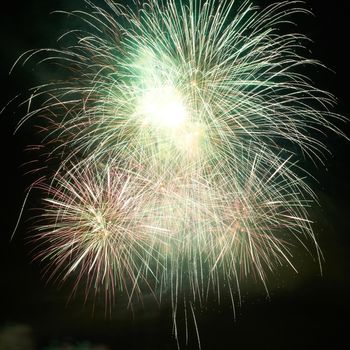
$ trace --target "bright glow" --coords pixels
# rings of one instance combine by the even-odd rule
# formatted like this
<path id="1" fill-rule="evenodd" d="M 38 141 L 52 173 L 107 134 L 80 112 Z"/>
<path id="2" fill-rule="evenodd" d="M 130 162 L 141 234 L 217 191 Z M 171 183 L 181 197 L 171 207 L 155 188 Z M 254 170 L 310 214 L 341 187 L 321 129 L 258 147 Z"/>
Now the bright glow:
<path id="1" fill-rule="evenodd" d="M 163 86 L 151 89 L 146 92 L 141 99 L 140 106 L 140 113 L 147 123 L 155 124 L 157 126 L 169 128 L 177 128 L 183 124 L 187 117 L 186 110 L 180 95 L 176 90 L 176 89 L 170 86 Z"/>

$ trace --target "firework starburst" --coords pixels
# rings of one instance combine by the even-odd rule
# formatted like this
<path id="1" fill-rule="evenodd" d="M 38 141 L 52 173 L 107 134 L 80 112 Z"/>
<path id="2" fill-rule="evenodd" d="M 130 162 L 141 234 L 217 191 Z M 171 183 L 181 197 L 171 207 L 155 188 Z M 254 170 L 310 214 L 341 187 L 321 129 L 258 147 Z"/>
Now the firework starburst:
<path id="1" fill-rule="evenodd" d="M 87 293 L 103 291 L 107 304 L 113 304 L 116 290 L 126 290 L 130 301 L 134 295 L 142 296 L 144 285 L 151 289 L 156 299 L 170 289 L 175 324 L 179 297 L 192 303 L 204 304 L 210 290 L 220 296 L 224 289 L 239 288 L 241 277 L 254 276 L 266 286 L 267 273 L 283 263 L 294 268 L 290 246 L 296 243 L 305 246 L 310 240 L 319 259 L 321 255 L 315 239 L 307 209 L 316 197 L 304 179 L 309 175 L 297 166 L 300 153 L 314 160 L 321 159 L 326 148 L 317 135 L 328 130 L 343 135 L 332 123 L 337 116 L 328 110 L 335 101 L 332 95 L 315 87 L 303 73 L 306 67 L 321 66 L 319 62 L 307 57 L 305 47 L 308 39 L 301 34 L 279 31 L 291 24 L 290 16 L 308 13 L 299 1 L 285 1 L 271 5 L 261 10 L 244 0 L 237 5 L 237 1 L 151 0 L 126 7 L 109 0 L 101 6 L 85 0 L 86 10 L 69 12 L 84 24 L 84 29 L 70 30 L 60 38 L 61 48 L 32 51 L 20 57 L 25 62 L 44 54 L 42 61 L 56 62 L 71 78 L 44 84 L 35 88 L 28 102 L 43 101 L 40 106 L 29 111 L 18 126 L 30 118 L 45 117 L 45 139 L 51 158 L 58 159 L 59 166 L 48 176 L 50 185 L 46 187 L 46 208 L 38 226 L 38 258 L 49 261 L 50 274 L 58 279 L 76 278 L 75 287 L 84 283 Z"/>

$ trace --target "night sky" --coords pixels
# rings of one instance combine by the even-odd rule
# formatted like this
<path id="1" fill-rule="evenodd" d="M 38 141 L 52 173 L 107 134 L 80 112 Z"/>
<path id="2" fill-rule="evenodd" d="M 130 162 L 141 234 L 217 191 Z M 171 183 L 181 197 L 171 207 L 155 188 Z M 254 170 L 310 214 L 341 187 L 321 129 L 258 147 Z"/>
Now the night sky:
<path id="1" fill-rule="evenodd" d="M 219 307 L 216 302 L 208 303 L 207 309 L 198 312 L 197 320 L 201 337 L 202 349 L 317 349 L 326 344 L 330 348 L 338 349 L 344 340 L 347 344 L 350 313 L 349 229 L 350 205 L 350 172 L 349 161 L 350 143 L 330 132 L 324 140 L 333 154 L 327 157 L 325 165 L 306 165 L 319 182 L 310 180 L 310 184 L 319 197 L 320 207 L 315 206 L 311 213 L 317 238 L 325 258 L 322 277 L 315 259 L 303 251 L 296 251 L 295 261 L 299 274 L 284 268 L 271 277 L 269 299 L 260 284 L 249 286 L 243 291 L 242 306 L 237 306 L 237 318 L 233 319 L 231 305 L 224 300 Z M 40 204 L 39 198 L 31 198 L 12 241 L 10 239 L 28 187 L 34 178 L 25 174 L 28 167 L 21 165 L 33 159 L 33 154 L 24 151 L 26 146 L 40 142 L 33 128 L 34 122 L 29 123 L 14 136 L 13 132 L 17 122 L 24 114 L 24 108 L 17 108 L 18 102 L 11 103 L 1 115 L 1 209 L 0 284 L 1 288 L 0 309 L 0 350 L 11 349 L 16 347 L 4 348 L 4 337 L 23 338 L 21 349 L 62 349 L 69 344 L 81 349 L 83 344 L 89 349 L 116 349 L 176 349 L 176 343 L 172 336 L 172 325 L 170 317 L 170 305 L 155 306 L 146 294 L 144 306 L 135 309 L 133 313 L 118 308 L 111 317 L 104 318 L 104 309 L 97 306 L 93 313 L 90 303 L 84 306 L 81 295 L 67 303 L 71 286 L 67 283 L 59 289 L 56 283 L 47 283 L 41 272 L 42 266 L 37 262 L 32 262 L 30 252 L 31 246 L 27 244 L 33 207 Z M 19 55 L 29 49 L 56 46 L 56 38 L 65 30 L 65 19 L 59 15 L 49 15 L 52 10 L 80 8 L 82 1 L 54 0 L 7 1 L 0 14 L 1 58 L 1 95 L 0 110 L 16 95 L 22 94 L 25 98 L 27 89 L 39 83 L 45 74 L 45 70 L 35 69 L 34 64 L 29 64 L 24 67 L 18 66 L 10 77 L 8 72 Z M 298 22 L 297 30 L 311 38 L 310 48 L 313 57 L 323 62 L 330 70 L 317 70 L 311 74 L 316 85 L 333 93 L 340 100 L 333 111 L 350 116 L 350 97 L 348 84 L 350 80 L 349 50 L 349 4 L 345 1 L 306 1 L 306 7 L 312 10 L 315 16 L 302 17 Z M 190 326 L 190 340 L 187 349 L 196 349 L 197 344 L 194 329 Z M 339 126 L 350 136 L 350 126 L 339 122 Z M 255 0 L 255 4 L 266 4 L 272 2 Z"/>

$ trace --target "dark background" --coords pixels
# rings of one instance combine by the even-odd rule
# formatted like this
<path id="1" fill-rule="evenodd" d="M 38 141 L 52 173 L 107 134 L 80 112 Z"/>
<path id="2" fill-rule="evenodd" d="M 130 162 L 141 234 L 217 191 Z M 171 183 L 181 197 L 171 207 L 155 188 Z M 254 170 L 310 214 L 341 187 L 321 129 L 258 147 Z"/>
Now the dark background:
<path id="1" fill-rule="evenodd" d="M 325 258 L 322 277 L 315 261 L 309 255 L 299 252 L 295 258 L 299 274 L 282 270 L 271 278 L 270 299 L 260 287 L 249 287 L 243 294 L 243 305 L 237 307 L 237 318 L 235 322 L 229 304 L 224 301 L 219 308 L 215 303 L 197 314 L 203 349 L 248 349 L 258 347 L 264 349 L 317 349 L 324 345 L 330 348 L 339 348 L 343 341 L 347 344 L 350 312 L 349 293 L 350 288 L 349 263 L 350 174 L 348 163 L 350 146 L 348 141 L 329 133 L 326 142 L 333 155 L 328 156 L 325 165 L 309 168 L 319 181 L 311 184 L 320 199 L 320 207 L 315 208 L 312 217 L 315 221 L 314 229 Z M 0 142 L 1 162 L 1 223 L 0 284 L 1 288 L 0 309 L 0 350 L 5 349 L 3 338 L 23 338 L 22 349 L 64 348 L 68 343 L 82 349 L 83 342 L 88 342 L 91 348 L 97 344 L 104 344 L 103 349 L 176 349 L 176 343 L 171 335 L 170 306 L 150 307 L 146 297 L 145 305 L 132 313 L 118 310 L 110 317 L 104 318 L 104 310 L 98 310 L 93 313 L 90 306 L 84 306 L 79 296 L 67 304 L 70 285 L 65 285 L 60 291 L 54 283 L 47 284 L 40 272 L 41 266 L 31 260 L 29 247 L 26 243 L 27 232 L 26 221 L 32 214 L 27 209 L 12 242 L 10 238 L 15 226 L 31 178 L 21 165 L 30 160 L 31 155 L 24 152 L 26 146 L 37 141 L 30 124 L 22 129 L 17 135 L 13 135 L 14 127 L 25 111 L 12 102 L 1 114 Z M 78 8 L 82 1 L 36 0 L 29 1 L 19 0 L 2 4 L 0 23 L 1 55 L 1 98 L 0 109 L 17 94 L 26 92 L 28 88 L 40 82 L 40 77 L 32 64 L 16 68 L 12 75 L 8 75 L 11 66 L 21 53 L 29 49 L 56 46 L 56 37 L 64 31 L 64 21 L 60 15 L 48 15 L 53 10 Z M 312 73 L 316 85 L 333 93 L 340 100 L 334 110 L 346 116 L 350 113 L 349 80 L 349 6 L 347 1 L 306 1 L 306 7 L 312 10 L 315 16 L 300 17 L 297 29 L 311 38 L 310 48 L 313 57 L 320 60 L 333 71 L 321 70 Z M 190 327 L 190 340 L 188 348 L 196 348 L 195 330 Z M 349 136 L 349 125 L 339 124 Z M 264 5 L 272 1 L 256 1 L 254 3 Z"/>

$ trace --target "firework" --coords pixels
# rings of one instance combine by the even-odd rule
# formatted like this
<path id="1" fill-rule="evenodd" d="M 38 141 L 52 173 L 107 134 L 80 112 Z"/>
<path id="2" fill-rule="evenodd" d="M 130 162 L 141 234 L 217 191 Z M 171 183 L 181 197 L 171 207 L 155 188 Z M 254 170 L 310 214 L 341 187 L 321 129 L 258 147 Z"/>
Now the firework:
<path id="1" fill-rule="evenodd" d="M 70 30 L 60 38 L 61 48 L 28 52 L 20 58 L 25 62 L 44 53 L 46 60 L 56 62 L 72 78 L 43 85 L 35 89 L 29 101 L 44 99 L 42 105 L 28 113 L 18 127 L 31 117 L 45 117 L 45 141 L 50 147 L 50 157 L 58 159 L 59 165 L 51 175 L 44 213 L 36 240 L 44 247 L 36 257 L 49 261 L 51 276 L 64 280 L 75 275 L 75 287 L 84 282 L 87 292 L 104 290 L 106 303 L 113 303 L 116 290 L 127 290 L 130 301 L 134 294 L 141 296 L 145 284 L 159 300 L 165 291 L 170 291 L 175 325 L 179 298 L 189 301 L 194 316 L 193 303 L 203 305 L 211 289 L 219 298 L 223 289 L 239 289 L 239 279 L 252 275 L 266 285 L 267 271 L 284 264 L 294 267 L 291 251 L 292 244 L 311 241 L 319 260 L 321 255 L 306 211 L 315 197 L 303 178 L 309 176 L 296 165 L 299 153 L 307 154 L 312 160 L 321 159 L 326 148 L 318 139 L 318 134 L 328 130 L 344 135 L 331 122 L 338 117 L 327 109 L 335 102 L 332 95 L 313 86 L 303 74 L 306 67 L 322 64 L 304 56 L 307 38 L 299 33 L 281 33 L 278 28 L 289 23 L 291 15 L 308 13 L 298 1 L 277 3 L 261 10 L 244 0 L 238 5 L 232 1 L 177 1 L 148 0 L 144 5 L 125 7 L 108 0 L 100 7 L 86 0 L 87 11 L 74 11 L 69 14 L 79 18 L 86 27 L 82 30 Z"/>
<path id="2" fill-rule="evenodd" d="M 87 160 L 113 158 L 127 164 L 136 159 L 145 163 L 155 160 L 179 162 L 190 154 L 202 155 L 205 161 L 236 156 L 235 148 L 247 145 L 260 149 L 263 144 L 270 151 L 278 152 L 282 142 L 293 143 L 310 155 L 319 156 L 325 147 L 314 136 L 314 131 L 324 127 L 337 130 L 328 120 L 335 116 L 324 108 L 335 100 L 331 95 L 312 86 L 306 77 L 297 71 L 300 67 L 320 64 L 302 56 L 303 45 L 308 39 L 299 34 L 281 34 L 277 32 L 278 25 L 288 20 L 290 14 L 308 12 L 298 6 L 299 2 L 275 4 L 260 12 L 247 1 L 243 1 L 241 7 L 233 13 L 234 2 L 204 2 L 193 0 L 176 5 L 174 1 L 167 2 L 151 0 L 138 11 L 106 1 L 107 11 L 86 0 L 90 12 L 72 12 L 88 25 L 86 30 L 68 32 L 61 40 L 69 36 L 74 45 L 54 51 L 55 55 L 46 58 L 64 66 L 71 75 L 71 79 L 42 86 L 35 90 L 34 96 L 48 96 L 42 107 L 29 113 L 23 121 L 34 115 L 50 116 L 53 127 L 48 139 L 57 140 L 57 149 L 64 148 L 64 159 L 77 155 Z M 45 50 L 25 54 L 25 61 Z"/>
<path id="3" fill-rule="evenodd" d="M 45 192 L 44 205 L 44 211 L 40 218 L 39 232 L 35 237 L 35 244 L 38 251 L 36 259 L 49 262 L 47 272 L 51 278 L 55 278 L 62 281 L 74 276 L 75 280 L 73 292 L 77 289 L 79 284 L 85 285 L 86 295 L 92 292 L 97 294 L 102 290 L 104 294 L 106 305 L 114 305 L 115 290 L 125 291 L 129 299 L 141 293 L 139 287 L 148 277 L 149 281 L 153 273 L 150 268 L 150 258 L 157 259 L 152 252 L 152 243 L 147 224 L 147 201 L 151 197 L 147 192 L 147 180 L 132 174 L 116 170 L 109 164 L 103 168 L 93 166 L 69 170 L 63 175 L 56 175 L 50 186 L 39 186 Z"/>

